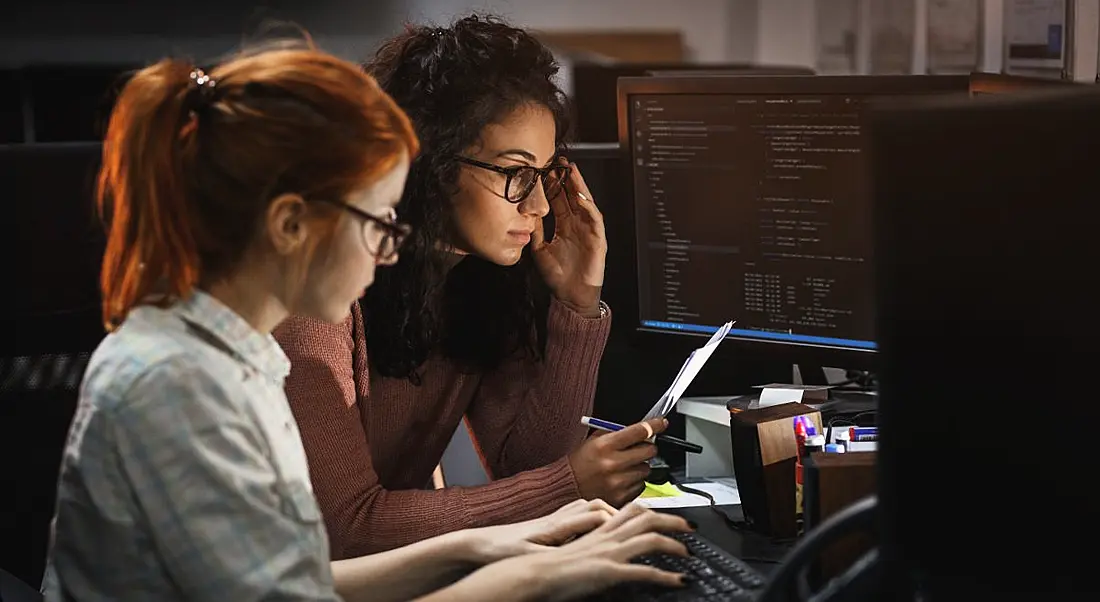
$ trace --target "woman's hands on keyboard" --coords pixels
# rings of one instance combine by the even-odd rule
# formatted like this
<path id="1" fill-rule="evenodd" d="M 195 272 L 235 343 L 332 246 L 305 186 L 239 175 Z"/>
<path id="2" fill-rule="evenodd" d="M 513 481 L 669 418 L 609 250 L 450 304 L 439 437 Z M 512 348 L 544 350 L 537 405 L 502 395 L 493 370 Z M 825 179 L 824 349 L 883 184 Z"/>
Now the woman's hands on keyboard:
<path id="1" fill-rule="evenodd" d="M 668 554 L 685 557 L 688 552 L 682 543 L 661 533 L 688 532 L 692 530 L 683 518 L 674 515 L 658 513 L 635 504 L 630 504 L 591 533 L 563 546 L 559 550 L 542 555 L 548 565 L 542 568 L 543 582 L 539 600 L 568 600 L 594 593 L 623 582 L 634 581 L 649 582 L 672 587 L 683 586 L 683 575 L 639 564 L 630 564 L 631 559 L 650 554 Z"/>
<path id="2" fill-rule="evenodd" d="M 619 511 L 602 500 L 577 500 L 544 517 L 516 523 L 465 530 L 459 533 L 468 541 L 469 556 L 476 564 L 483 565 L 521 555 L 550 551 L 603 525 Z"/>
<path id="3" fill-rule="evenodd" d="M 660 533 L 691 531 L 685 520 L 678 516 L 657 513 L 632 503 L 588 533 L 564 545 L 541 552 L 518 556 L 486 566 L 447 589 L 452 599 L 468 600 L 483 599 L 526 601 L 531 600 L 570 600 L 597 592 L 622 582 L 639 581 L 674 587 L 683 585 L 682 575 L 661 570 L 651 566 L 630 563 L 631 559 L 650 554 L 688 555 L 683 544 Z"/>

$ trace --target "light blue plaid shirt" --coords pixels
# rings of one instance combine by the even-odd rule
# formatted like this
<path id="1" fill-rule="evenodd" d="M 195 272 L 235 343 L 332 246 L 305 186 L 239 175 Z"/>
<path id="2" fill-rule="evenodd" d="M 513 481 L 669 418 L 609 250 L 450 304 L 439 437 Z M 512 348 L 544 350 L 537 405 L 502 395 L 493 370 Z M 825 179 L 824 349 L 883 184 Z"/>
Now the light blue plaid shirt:
<path id="1" fill-rule="evenodd" d="M 63 456 L 56 513 L 56 530 L 43 587 L 48 601 L 199 600 L 233 601 L 340 600 L 334 593 L 324 524 L 313 495 L 300 436 L 282 387 L 290 364 L 273 338 L 259 334 L 235 313 L 206 294 L 199 293 L 167 309 L 145 306 L 134 309 L 121 327 L 97 348 L 82 382 L 79 404 Z"/>

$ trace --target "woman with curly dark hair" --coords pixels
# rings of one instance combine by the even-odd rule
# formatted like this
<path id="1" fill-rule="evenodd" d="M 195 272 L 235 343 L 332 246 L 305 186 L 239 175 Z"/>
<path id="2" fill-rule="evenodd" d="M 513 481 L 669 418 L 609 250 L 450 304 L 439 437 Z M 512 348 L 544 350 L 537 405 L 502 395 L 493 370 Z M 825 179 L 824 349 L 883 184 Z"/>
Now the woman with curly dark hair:
<path id="1" fill-rule="evenodd" d="M 333 557 L 340 558 L 389 549 L 453 530 L 540 517 L 575 499 L 601 498 L 618 507 L 640 494 L 655 449 L 645 438 L 666 427 L 663 420 L 586 441 L 580 417 L 591 411 L 599 362 L 609 333 L 610 311 L 600 300 L 606 250 L 603 219 L 578 169 L 562 155 L 568 126 L 564 95 L 554 81 L 558 68 L 551 52 L 530 34 L 495 19 L 474 16 L 458 20 L 450 28 L 414 27 L 384 44 L 366 68 L 409 115 L 422 146 L 411 168 L 400 211 L 415 231 L 396 265 L 383 271 L 343 324 L 331 325 L 303 317 L 290 320 L 275 334 L 294 364 L 286 387 L 307 451 L 312 479 L 328 528 Z M 483 486 L 425 490 L 446 446 L 465 416 L 493 481 Z M 543 232 L 543 217 L 553 211 L 553 235 Z"/>

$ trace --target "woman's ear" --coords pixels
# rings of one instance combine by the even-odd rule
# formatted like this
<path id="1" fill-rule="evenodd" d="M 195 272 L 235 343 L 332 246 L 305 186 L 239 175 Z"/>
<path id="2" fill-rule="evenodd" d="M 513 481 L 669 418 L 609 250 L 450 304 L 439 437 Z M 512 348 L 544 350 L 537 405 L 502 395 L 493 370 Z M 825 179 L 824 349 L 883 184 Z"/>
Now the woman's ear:
<path id="1" fill-rule="evenodd" d="M 271 202 L 266 213 L 264 232 L 276 252 L 282 255 L 290 255 L 301 249 L 305 244 L 308 237 L 310 224 L 308 218 L 309 208 L 303 198 L 297 194 L 288 193 L 279 196 Z"/>

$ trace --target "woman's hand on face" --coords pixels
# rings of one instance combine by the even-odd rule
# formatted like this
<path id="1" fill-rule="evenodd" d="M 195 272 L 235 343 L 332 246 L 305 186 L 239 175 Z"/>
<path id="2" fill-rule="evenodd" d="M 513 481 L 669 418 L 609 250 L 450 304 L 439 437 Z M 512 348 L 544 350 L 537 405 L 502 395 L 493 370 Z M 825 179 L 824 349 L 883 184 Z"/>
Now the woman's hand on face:
<path id="1" fill-rule="evenodd" d="M 592 594 L 624 582 L 648 582 L 671 587 L 681 587 L 684 583 L 682 575 L 639 564 L 631 564 L 630 559 L 649 554 L 666 554 L 686 556 L 688 551 L 681 543 L 660 533 L 691 531 L 684 518 L 667 514 L 662 514 L 631 504 L 591 532 L 563 546 L 539 553 L 512 558 L 483 568 L 458 584 L 456 594 L 460 591 L 484 593 L 484 599 L 532 600 L 569 600 Z"/>
<path id="2" fill-rule="evenodd" d="M 601 526 L 619 511 L 600 499 L 582 500 L 575 501 L 544 517 L 517 523 L 472 529 L 465 532 L 469 538 L 470 555 L 476 564 L 487 564 L 512 557 L 545 551 L 568 542 Z"/>
<path id="3" fill-rule="evenodd" d="M 554 239 L 550 242 L 546 242 L 541 220 L 537 224 L 532 239 L 532 249 L 534 260 L 545 282 L 558 300 L 583 315 L 594 317 L 599 315 L 599 302 L 604 278 L 607 244 L 603 218 L 577 166 L 562 158 L 560 162 L 571 167 L 569 175 L 561 188 L 561 192 L 549 201 L 555 222 Z"/>

